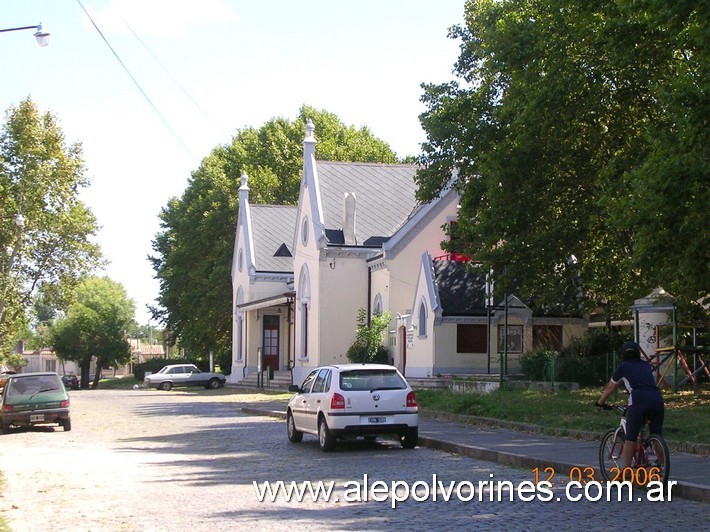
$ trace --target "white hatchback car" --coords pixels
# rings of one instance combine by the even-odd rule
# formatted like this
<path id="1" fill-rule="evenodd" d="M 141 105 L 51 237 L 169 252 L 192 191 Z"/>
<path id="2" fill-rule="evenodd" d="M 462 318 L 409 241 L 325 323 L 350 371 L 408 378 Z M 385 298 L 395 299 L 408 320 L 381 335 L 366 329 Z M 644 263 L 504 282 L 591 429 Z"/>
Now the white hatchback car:
<path id="1" fill-rule="evenodd" d="M 397 434 L 402 447 L 410 449 L 418 444 L 418 406 L 415 395 L 405 378 L 395 367 L 378 364 L 345 364 L 319 367 L 310 372 L 302 384 L 289 386 L 289 391 L 296 392 L 287 405 L 287 433 L 290 441 L 296 443 L 301 441 L 304 433 L 318 435 L 321 450 L 332 451 L 338 438 L 362 436 L 369 437 L 386 434 Z"/>

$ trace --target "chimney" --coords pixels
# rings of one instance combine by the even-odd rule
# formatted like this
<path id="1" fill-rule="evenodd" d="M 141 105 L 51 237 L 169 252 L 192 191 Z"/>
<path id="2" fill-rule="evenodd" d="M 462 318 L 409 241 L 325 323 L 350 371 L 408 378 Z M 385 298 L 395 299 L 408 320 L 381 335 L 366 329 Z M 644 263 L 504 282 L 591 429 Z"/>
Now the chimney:
<path id="1" fill-rule="evenodd" d="M 343 232 L 344 238 L 344 243 L 347 245 L 357 245 L 356 234 L 356 197 L 354 193 L 350 192 L 351 193 L 345 193 L 344 200 Z"/>

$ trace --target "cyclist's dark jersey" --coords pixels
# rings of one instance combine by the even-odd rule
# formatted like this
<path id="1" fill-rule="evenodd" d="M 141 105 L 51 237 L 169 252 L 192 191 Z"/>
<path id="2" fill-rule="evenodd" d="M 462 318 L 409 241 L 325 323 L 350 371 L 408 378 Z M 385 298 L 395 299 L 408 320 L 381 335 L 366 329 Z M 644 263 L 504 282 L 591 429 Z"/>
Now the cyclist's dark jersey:
<path id="1" fill-rule="evenodd" d="M 651 366 L 641 358 L 635 360 L 628 360 L 621 363 L 616 369 L 612 377 L 612 381 L 617 385 L 621 383 L 625 386 L 626 390 L 630 393 L 640 388 L 650 388 L 657 389 Z"/>
<path id="2" fill-rule="evenodd" d="M 626 416 L 626 439 L 635 441 L 645 418 L 647 414 L 651 421 L 650 432 L 661 435 L 664 415 L 664 405 L 662 396 L 656 385 L 651 366 L 645 361 L 641 359 L 623 361 L 615 371 L 611 379 L 614 384 L 623 384 L 630 394 L 628 403 L 629 407 Z"/>

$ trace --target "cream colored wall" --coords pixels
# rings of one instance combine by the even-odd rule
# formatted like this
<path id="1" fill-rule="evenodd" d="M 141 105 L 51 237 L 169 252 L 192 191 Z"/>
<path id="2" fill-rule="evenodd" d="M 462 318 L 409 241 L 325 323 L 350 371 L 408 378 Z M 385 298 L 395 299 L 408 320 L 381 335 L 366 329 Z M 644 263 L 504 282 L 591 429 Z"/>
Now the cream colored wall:
<path id="1" fill-rule="evenodd" d="M 422 255 L 426 250 L 434 257 L 445 254 L 440 245 L 447 237 L 442 227 L 457 216 L 457 202 L 454 198 L 448 205 L 401 249 L 393 259 L 385 261 L 387 268 L 383 271 L 378 271 L 377 286 L 385 283 L 388 296 L 388 304 L 384 307 L 392 312 L 392 320 L 390 330 L 398 330 L 401 323 L 396 321 L 396 314 L 413 314 L 412 319 L 416 321 L 417 311 L 414 307 L 415 286 L 419 279 Z M 418 374 L 413 376 L 426 376 L 432 372 L 433 358 L 427 354 L 426 349 L 432 349 L 427 353 L 433 353 L 434 339 L 431 332 L 433 325 L 433 316 L 430 311 L 430 333 L 428 338 L 418 339 L 415 331 L 414 346 L 407 349 L 407 374 L 410 370 Z M 397 366 L 401 368 L 402 356 L 401 334 L 395 332 L 392 336 L 391 353 Z"/>
<path id="2" fill-rule="evenodd" d="M 321 302 L 321 292 L 318 288 L 321 274 L 319 260 L 321 253 L 317 246 L 313 224 L 311 201 L 309 194 L 305 192 L 300 199 L 299 217 L 297 222 L 294 255 L 294 285 L 296 292 L 296 297 L 294 313 L 294 339 L 295 359 L 293 371 L 294 382 L 301 382 L 312 368 L 319 365 L 319 359 L 318 355 L 320 348 L 318 340 L 320 336 L 319 310 Z M 304 358 L 302 329 L 303 319 L 302 306 L 304 294 L 301 277 L 304 265 L 307 265 L 310 288 L 309 296 L 308 341 L 308 356 Z M 304 217 L 308 217 L 309 231 L 307 242 L 303 244 L 302 231 Z"/>
<path id="3" fill-rule="evenodd" d="M 390 300 L 390 308 L 393 314 L 412 310 L 414 291 L 414 286 L 418 279 L 422 254 L 427 251 L 434 257 L 445 254 L 441 247 L 441 242 L 447 238 L 441 227 L 449 221 L 456 218 L 457 212 L 457 205 L 456 200 L 452 200 L 434 219 L 401 250 L 393 260 L 388 260 L 387 264 L 390 274 L 389 284 Z"/>
<path id="4" fill-rule="evenodd" d="M 363 258 L 331 258 L 321 263 L 320 306 L 319 306 L 321 329 L 319 345 L 319 363 L 347 363 L 346 351 L 353 343 L 357 326 L 357 315 L 360 308 L 367 309 L 367 267 Z"/>
<path id="5" fill-rule="evenodd" d="M 391 311 L 390 298 L 390 290 L 389 286 L 390 280 L 389 271 L 386 267 L 372 271 L 371 282 L 371 297 L 370 304 L 374 311 L 374 305 L 375 297 L 379 294 L 381 295 L 383 307 L 383 311 Z"/>

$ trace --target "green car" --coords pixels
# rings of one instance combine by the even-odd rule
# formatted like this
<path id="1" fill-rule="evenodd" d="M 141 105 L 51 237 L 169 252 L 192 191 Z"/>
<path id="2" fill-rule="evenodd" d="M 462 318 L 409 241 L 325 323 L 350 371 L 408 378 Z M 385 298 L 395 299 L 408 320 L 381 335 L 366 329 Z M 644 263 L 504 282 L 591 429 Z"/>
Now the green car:
<path id="1" fill-rule="evenodd" d="M 0 390 L 0 432 L 5 432 L 12 425 L 24 427 L 34 425 L 57 424 L 67 431 L 71 431 L 70 408 L 70 401 L 66 390 L 59 376 L 55 373 L 26 373 L 6 376 L 4 384 Z"/>

